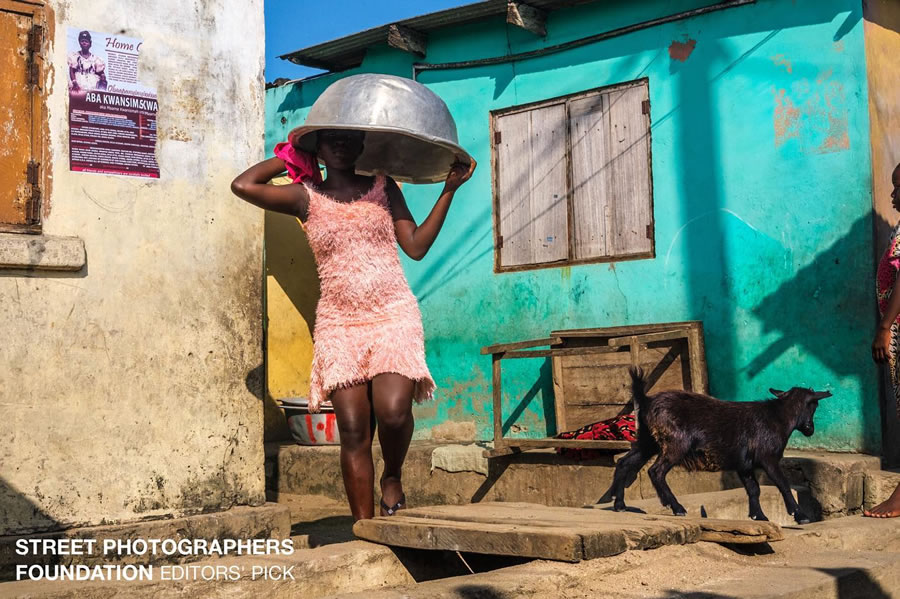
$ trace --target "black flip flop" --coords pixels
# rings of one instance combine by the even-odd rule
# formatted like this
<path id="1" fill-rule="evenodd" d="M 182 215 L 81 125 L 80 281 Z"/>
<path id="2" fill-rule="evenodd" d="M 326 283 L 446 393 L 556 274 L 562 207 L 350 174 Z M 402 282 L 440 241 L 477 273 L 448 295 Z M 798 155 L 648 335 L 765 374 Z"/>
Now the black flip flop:
<path id="1" fill-rule="evenodd" d="M 400 499 L 393 507 L 389 507 L 384 501 L 384 498 L 380 499 L 380 505 L 381 509 L 385 512 L 387 516 L 392 516 L 396 514 L 398 510 L 405 508 L 406 501 L 405 494 L 402 494 Z"/>

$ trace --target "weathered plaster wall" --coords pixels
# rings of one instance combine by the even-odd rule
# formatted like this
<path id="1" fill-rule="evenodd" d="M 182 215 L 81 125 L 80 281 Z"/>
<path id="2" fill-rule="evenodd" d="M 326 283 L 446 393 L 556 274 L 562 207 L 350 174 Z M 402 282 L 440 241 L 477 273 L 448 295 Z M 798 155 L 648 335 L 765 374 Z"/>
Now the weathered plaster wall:
<path id="1" fill-rule="evenodd" d="M 897 224 L 897 215 L 893 208 L 890 195 L 892 190 L 891 173 L 900 160 L 900 94 L 897 83 L 900 79 L 900 3 L 889 0 L 864 0 L 864 28 L 868 86 L 872 164 L 872 187 L 875 218 L 875 258 L 879 259 L 889 243 L 891 228 Z M 884 415 L 885 455 L 891 463 L 900 463 L 900 425 L 888 381 L 883 387 L 889 391 L 885 394 Z"/>
<path id="2" fill-rule="evenodd" d="M 442 234 L 422 263 L 404 262 L 423 311 L 429 364 L 438 385 L 437 402 L 417 408 L 417 436 L 426 437 L 451 429 L 484 438 L 490 437 L 490 358 L 478 355 L 483 344 L 543 337 L 551 330 L 694 319 L 704 320 L 711 390 L 724 398 L 761 399 L 769 387 L 809 386 L 832 389 L 835 398 L 821 404 L 814 438 L 794 438 L 794 445 L 878 451 L 881 440 L 876 374 L 867 351 L 873 324 L 870 153 L 862 11 L 859 0 L 761 0 L 753 4 L 649 29 L 556 54 L 507 64 L 422 73 L 418 79 L 444 98 L 458 124 L 461 144 L 479 161 L 479 169 L 457 196 Z M 648 260 L 493 274 L 489 111 L 639 78 L 650 79 L 656 258 Z M 439 63 L 503 55 L 553 45 L 706 3 L 685 2 L 597 3 L 551 13 L 545 39 L 505 24 L 502 18 L 431 33 L 426 62 Z M 413 57 L 386 47 L 371 49 L 361 68 L 271 90 L 267 94 L 267 150 L 285 137 L 329 82 L 358 71 L 410 75 Z M 548 365 L 519 359 L 504 372 L 504 423 L 510 433 L 538 436 L 555 433 Z M 417 219 L 423 219 L 438 194 L 438 186 L 408 186 L 403 190 Z"/>
<path id="3" fill-rule="evenodd" d="M 217 509 L 264 502 L 261 388 L 261 270 L 263 213 L 235 199 L 228 190 L 232 176 L 263 155 L 263 0 L 236 3 L 216 0 L 141 2 L 134 0 L 54 1 L 56 31 L 48 50 L 49 119 L 53 186 L 45 214 L 44 234 L 82 237 L 88 266 L 71 276 L 1 271 L 0 372 L 0 534 Z M 72 26 L 144 39 L 139 78 L 159 91 L 159 181 L 76 173 L 68 171 L 66 28 Z"/>

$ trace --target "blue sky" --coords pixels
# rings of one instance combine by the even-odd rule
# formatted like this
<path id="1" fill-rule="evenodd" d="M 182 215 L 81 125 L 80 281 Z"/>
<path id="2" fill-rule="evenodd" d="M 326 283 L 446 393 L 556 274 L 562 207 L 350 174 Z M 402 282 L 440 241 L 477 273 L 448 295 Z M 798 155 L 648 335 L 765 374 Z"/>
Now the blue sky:
<path id="1" fill-rule="evenodd" d="M 473 0 L 384 0 L 377 2 L 362 0 L 334 0 L 329 3 L 321 3 L 304 0 L 264 0 L 266 35 L 266 59 L 265 78 L 268 83 L 279 77 L 294 79 L 310 76 L 322 71 L 293 64 L 276 56 L 388 23 L 457 6 L 473 3 Z"/>

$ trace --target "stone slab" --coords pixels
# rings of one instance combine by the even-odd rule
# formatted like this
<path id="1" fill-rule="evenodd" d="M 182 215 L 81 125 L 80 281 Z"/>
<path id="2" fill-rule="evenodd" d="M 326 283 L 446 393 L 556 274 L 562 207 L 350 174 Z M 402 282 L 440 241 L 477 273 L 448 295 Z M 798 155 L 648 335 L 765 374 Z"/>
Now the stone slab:
<path id="1" fill-rule="evenodd" d="M 0 233 L 0 270 L 5 269 L 76 271 L 83 269 L 86 262 L 85 248 L 83 240 L 78 237 L 70 237 Z"/>
<path id="2" fill-rule="evenodd" d="M 392 517 L 358 521 L 354 526 L 354 533 L 360 538 L 386 545 L 429 550 L 445 550 L 497 555 L 507 555 L 573 562 L 585 559 L 583 529 L 558 526 L 554 527 L 528 526 L 517 523 L 513 524 L 462 522 L 437 519 L 411 518 L 397 515 Z M 605 543 L 592 543 L 592 551 L 613 555 L 626 550 L 624 538 L 620 533 Z"/>
<path id="3" fill-rule="evenodd" d="M 865 478 L 867 472 L 881 470 L 881 459 L 877 456 L 850 453 L 787 451 L 782 462 L 782 467 L 793 484 L 808 486 L 813 502 L 813 517 L 819 519 L 826 519 L 859 513 L 863 507 Z M 763 476 L 761 483 L 769 482 Z"/>
<path id="4" fill-rule="evenodd" d="M 353 532 L 361 538 L 375 542 L 418 549 L 464 551 L 482 554 L 510 555 L 573 562 L 619 554 L 627 550 L 645 550 L 667 545 L 680 545 L 703 540 L 728 543 L 755 543 L 780 541 L 783 537 L 780 527 L 774 523 L 645 515 L 636 513 L 574 508 L 549 507 L 536 504 L 491 502 L 464 506 L 437 506 L 406 510 L 399 515 L 356 522 Z"/>
<path id="5" fill-rule="evenodd" d="M 700 541 L 746 544 L 781 541 L 784 537 L 781 527 L 774 523 L 761 521 L 742 520 L 698 519 L 698 523 L 701 529 Z"/>
<path id="6" fill-rule="evenodd" d="M 449 473 L 472 472 L 488 476 L 489 472 L 489 462 L 483 453 L 486 445 L 447 445 L 436 447 L 432 452 L 432 471 L 437 468 Z"/>

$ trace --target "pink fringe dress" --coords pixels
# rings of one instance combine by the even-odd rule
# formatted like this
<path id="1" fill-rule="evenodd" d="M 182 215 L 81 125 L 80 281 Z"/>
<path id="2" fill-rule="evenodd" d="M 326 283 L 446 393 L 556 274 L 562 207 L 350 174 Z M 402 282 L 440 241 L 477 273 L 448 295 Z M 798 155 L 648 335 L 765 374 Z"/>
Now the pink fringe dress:
<path id="1" fill-rule="evenodd" d="M 377 176 L 371 189 L 359 198 L 349 203 L 338 202 L 304 180 L 309 196 L 308 218 L 305 227 L 310 245 L 316 260 L 321 288 L 314 330 L 314 355 L 312 367 L 309 410 L 315 412 L 334 390 L 365 382 L 382 373 L 397 373 L 415 381 L 414 400 L 419 401 L 431 398 L 435 386 L 425 362 L 423 325 L 418 305 L 405 277 L 398 254 L 396 238 L 383 176 Z"/>

